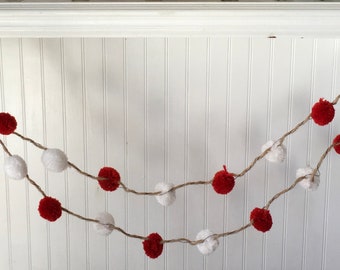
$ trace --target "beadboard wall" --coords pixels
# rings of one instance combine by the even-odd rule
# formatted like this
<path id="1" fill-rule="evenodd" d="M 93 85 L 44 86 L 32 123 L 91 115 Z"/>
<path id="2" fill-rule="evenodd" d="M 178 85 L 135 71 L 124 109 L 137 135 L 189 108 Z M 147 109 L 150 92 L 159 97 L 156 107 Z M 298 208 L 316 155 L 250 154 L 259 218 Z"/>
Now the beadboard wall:
<path id="1" fill-rule="evenodd" d="M 277 139 L 309 114 L 311 106 L 321 97 L 332 100 L 340 93 L 340 45 L 338 40 L 298 38 L 194 37 L 172 38 L 3 38 L 0 42 L 0 108 L 16 117 L 18 124 L 17 131 L 51 148 L 60 148 L 66 152 L 70 161 L 90 173 L 97 174 L 102 166 L 112 166 L 118 170 L 125 184 L 140 191 L 153 189 L 158 182 L 170 182 L 176 184 L 196 180 L 209 180 L 225 163 L 229 170 L 236 173 L 242 171 L 260 152 L 261 147 L 268 139 Z M 274 202 L 270 209 L 273 219 L 273 228 L 265 234 L 250 228 L 243 232 L 221 239 L 218 249 L 209 256 L 202 256 L 195 246 L 178 243 L 165 245 L 163 253 L 158 259 L 153 260 L 146 258 L 140 240 L 127 238 L 115 230 L 109 237 L 97 235 L 90 224 L 64 213 L 55 223 L 49 223 L 40 217 L 37 208 L 41 195 L 26 181 L 12 181 L 0 169 L 0 269 L 8 270 L 87 269 L 170 269 L 234 269 L 286 269 L 331 270 L 340 268 L 340 240 L 338 208 L 340 204 L 340 157 L 332 151 L 320 169 L 321 184 L 317 191 L 308 192 L 299 186 Z M 42 151 L 14 136 L 2 137 L 11 152 L 21 155 L 27 162 L 30 176 L 51 196 L 59 199 L 63 206 L 79 214 L 94 218 L 98 212 L 107 211 L 113 215 L 116 224 L 130 233 L 144 235 L 157 231 L 165 239 L 184 237 L 194 239 L 200 230 L 207 228 L 216 233 L 235 229 L 248 222 L 250 210 L 261 207 L 276 193 L 293 183 L 297 169 L 308 165 L 315 166 L 321 155 L 336 135 L 340 133 L 339 116 L 327 127 L 317 126 L 310 122 L 286 140 L 288 159 L 282 164 L 270 164 L 262 160 L 244 177 L 237 179 L 235 189 L 227 196 L 216 194 L 210 186 L 191 186 L 177 191 L 177 201 L 166 209 L 153 198 L 127 194 L 121 189 L 106 194 L 96 182 L 78 174 L 71 168 L 61 174 L 46 172 L 40 161 Z M 4 162 L 5 154 L 0 153 L 0 165 Z"/>

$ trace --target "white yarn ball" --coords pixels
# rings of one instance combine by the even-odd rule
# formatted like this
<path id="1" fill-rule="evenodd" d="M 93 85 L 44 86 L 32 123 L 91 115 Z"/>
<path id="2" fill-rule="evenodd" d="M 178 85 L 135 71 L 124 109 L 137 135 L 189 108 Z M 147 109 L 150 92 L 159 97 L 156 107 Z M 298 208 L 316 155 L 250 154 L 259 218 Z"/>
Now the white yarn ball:
<path id="1" fill-rule="evenodd" d="M 96 232 L 97 233 L 101 235 L 108 236 L 113 230 L 112 226 L 109 226 L 115 224 L 113 216 L 109 213 L 105 212 L 101 212 L 100 214 L 99 212 L 96 218 L 100 223 L 95 223 L 94 222 L 93 227 Z"/>
<path id="2" fill-rule="evenodd" d="M 268 148 L 272 147 L 265 157 L 269 162 L 277 163 L 281 163 L 285 160 L 286 156 L 286 148 L 283 144 L 279 145 L 279 141 L 275 143 L 274 141 L 270 140 L 262 146 L 261 151 L 263 152 L 267 150 Z"/>
<path id="3" fill-rule="evenodd" d="M 68 166 L 68 159 L 64 152 L 58 149 L 46 149 L 43 153 L 41 159 L 43 164 L 47 170 L 54 172 L 61 172 L 67 168 Z"/>
<path id="4" fill-rule="evenodd" d="M 311 173 L 312 174 L 314 169 L 310 167 L 305 167 L 307 168 L 301 168 L 296 171 L 296 177 L 299 178 L 304 176 L 304 179 L 299 182 L 300 185 L 304 188 L 311 191 L 315 191 L 319 186 L 320 182 L 320 177 L 317 175 L 314 176 L 314 181 L 313 181 Z"/>
<path id="5" fill-rule="evenodd" d="M 164 206 L 168 206 L 172 204 L 176 199 L 176 195 L 175 190 L 168 192 L 168 191 L 174 187 L 174 185 L 170 183 L 158 183 L 155 187 L 155 191 L 159 191 L 166 194 L 157 195 L 155 196 L 157 201 L 162 205 Z"/>
<path id="6" fill-rule="evenodd" d="M 4 166 L 5 172 L 8 177 L 15 180 L 20 180 L 26 177 L 27 173 L 27 166 L 26 162 L 19 156 L 17 155 L 14 155 L 10 156 L 5 159 Z"/>
<path id="7" fill-rule="evenodd" d="M 206 255 L 210 254 L 215 251 L 218 246 L 219 246 L 219 242 L 217 238 L 211 237 L 213 234 L 210 230 L 206 229 L 199 232 L 196 237 L 196 240 L 201 240 L 205 239 L 205 241 L 203 243 L 197 244 L 197 247 L 200 252 L 204 255 Z"/>

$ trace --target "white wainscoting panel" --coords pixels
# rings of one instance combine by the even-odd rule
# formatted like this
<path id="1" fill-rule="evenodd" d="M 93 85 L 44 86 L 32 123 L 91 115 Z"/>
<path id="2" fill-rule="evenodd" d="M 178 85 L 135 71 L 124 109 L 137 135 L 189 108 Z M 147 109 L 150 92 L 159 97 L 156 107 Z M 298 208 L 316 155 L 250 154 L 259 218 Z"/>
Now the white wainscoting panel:
<path id="1" fill-rule="evenodd" d="M 230 172 L 239 173 L 260 153 L 261 146 L 269 139 L 277 139 L 308 115 L 313 104 L 321 97 L 332 101 L 340 92 L 340 43 L 336 39 L 229 37 L 129 37 L 125 38 L 4 38 L 0 40 L 0 109 L 15 116 L 18 122 L 18 132 L 52 148 L 60 148 L 66 152 L 70 161 L 95 176 L 102 166 L 112 166 L 120 172 L 123 182 L 131 188 L 141 191 L 152 191 L 158 182 L 171 182 L 175 184 L 197 180 L 209 180 L 225 163 Z M 93 269 L 166 269 L 170 270 L 191 269 L 271 270 L 276 269 L 331 270 L 340 268 L 340 222 L 338 207 L 340 203 L 340 157 L 333 150 L 325 160 L 320 170 L 321 184 L 316 192 L 307 192 L 299 186 L 272 204 L 273 228 L 265 234 L 250 228 L 240 233 L 221 239 L 219 248 L 209 256 L 202 256 L 195 246 L 179 243 L 166 244 L 163 253 L 158 259 L 153 260 L 146 258 L 140 240 L 128 238 L 116 231 L 106 238 L 95 234 L 91 224 L 64 213 L 57 222 L 49 223 L 40 217 L 37 208 L 41 195 L 26 181 L 12 181 L 0 169 L 0 269 L 8 270 Z M 30 176 L 51 196 L 59 199 L 63 206 L 81 215 L 94 218 L 98 212 L 107 211 L 114 216 L 116 225 L 133 234 L 147 235 L 156 231 L 165 239 L 184 237 L 194 239 L 199 231 L 206 228 L 218 233 L 235 229 L 248 222 L 250 211 L 256 207 L 262 207 L 272 196 L 292 183 L 297 169 L 308 165 L 315 166 L 321 154 L 340 131 L 339 118 L 339 114 L 329 126 L 321 127 L 309 122 L 286 140 L 288 155 L 284 164 L 271 164 L 261 159 L 246 176 L 237 179 L 234 190 L 226 196 L 216 194 L 210 186 L 189 186 L 177 191 L 177 201 L 165 209 L 152 197 L 127 194 L 121 188 L 111 193 L 105 193 L 95 181 L 80 175 L 73 168 L 58 174 L 45 171 L 40 161 L 42 151 L 13 135 L 2 137 L 11 152 L 22 156 L 27 162 Z M 1 153 L 0 160 L 2 165 L 6 155 Z"/>

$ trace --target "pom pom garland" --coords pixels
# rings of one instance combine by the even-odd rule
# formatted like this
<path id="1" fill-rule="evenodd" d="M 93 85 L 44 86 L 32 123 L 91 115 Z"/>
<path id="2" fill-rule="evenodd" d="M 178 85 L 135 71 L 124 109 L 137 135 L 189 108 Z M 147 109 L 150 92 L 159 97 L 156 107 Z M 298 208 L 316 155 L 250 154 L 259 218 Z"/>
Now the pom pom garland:
<path id="1" fill-rule="evenodd" d="M 54 172 L 61 172 L 67 168 L 68 166 L 68 159 L 65 153 L 62 151 L 58 149 L 46 149 L 43 153 L 41 159 L 44 166 L 47 170 Z"/>
<path id="2" fill-rule="evenodd" d="M 8 157 L 7 157 L 4 164 L 5 174 L 10 178 L 16 180 L 20 180 L 25 178 L 27 174 L 27 166 L 26 162 L 19 156 L 17 155 L 13 155 Z"/>
<path id="3" fill-rule="evenodd" d="M 272 218 L 269 210 L 261 208 L 257 208 L 253 209 L 250 215 L 250 221 L 254 222 L 252 224 L 254 228 L 262 232 L 265 232 L 270 230 L 272 226 Z"/>
<path id="4" fill-rule="evenodd" d="M 313 168 L 309 167 L 305 167 L 307 168 L 301 168 L 297 170 L 296 174 L 296 178 L 304 177 L 305 178 L 298 183 L 304 188 L 311 191 L 315 191 L 318 187 L 320 183 L 320 177 L 317 175 L 316 174 L 312 180 L 312 178 Z"/>
<path id="5" fill-rule="evenodd" d="M 197 245 L 198 250 L 204 255 L 208 255 L 215 251 L 219 245 L 219 240 L 213 237 L 213 234 L 210 230 L 206 229 L 199 232 L 196 237 L 196 240 L 204 240 L 204 242 Z"/>
<path id="6" fill-rule="evenodd" d="M 312 108 L 311 115 L 311 116 L 315 123 L 321 126 L 327 125 L 329 123 L 333 120 L 335 114 L 335 110 L 333 104 L 328 101 L 321 98 L 320 98 L 319 102 L 315 103 Z"/>
<path id="7" fill-rule="evenodd" d="M 285 160 L 286 156 L 286 148 L 283 144 L 279 145 L 279 142 L 275 142 L 271 140 L 269 141 L 263 145 L 261 149 L 262 153 L 266 151 L 269 148 L 271 148 L 267 154 L 265 156 L 266 160 L 267 160 L 270 162 L 277 163 L 281 163 Z"/>
<path id="8" fill-rule="evenodd" d="M 38 210 L 40 214 L 41 217 L 49 221 L 53 222 L 55 221 L 61 216 L 62 212 L 62 208 L 60 203 L 57 199 L 50 197 L 43 197 L 45 198 L 41 199 L 39 205 Z"/>
<path id="9" fill-rule="evenodd" d="M 1 112 L 0 115 L 0 134 L 4 135 L 8 135 L 14 132 L 17 126 L 17 122 L 15 118 L 11 115 L 9 113 Z"/>
<path id="10" fill-rule="evenodd" d="M 102 167 L 98 174 L 99 179 L 100 178 L 107 178 L 104 180 L 98 180 L 98 182 L 101 188 L 106 191 L 113 191 L 117 189 L 120 183 L 120 176 L 118 172 L 114 168 L 108 167 Z"/>
<path id="11" fill-rule="evenodd" d="M 176 195 L 175 190 L 169 191 L 175 186 L 172 184 L 162 183 L 158 183 L 155 187 L 155 191 L 159 191 L 165 194 L 157 195 L 155 197 L 158 203 L 164 206 L 168 206 L 172 204 L 176 199 Z"/>
<path id="12" fill-rule="evenodd" d="M 104 212 L 102 212 L 98 214 L 96 218 L 100 223 L 95 223 L 94 222 L 93 227 L 96 232 L 97 233 L 101 235 L 107 236 L 112 233 L 113 229 L 113 227 L 109 225 L 113 225 L 115 224 L 114 219 L 110 213 Z"/>
<path id="13" fill-rule="evenodd" d="M 144 239 L 143 246 L 146 255 L 152 258 L 156 258 L 160 256 L 162 252 L 164 243 L 176 242 L 187 243 L 198 245 L 199 250 L 204 254 L 209 254 L 217 248 L 219 238 L 238 233 L 246 229 L 252 225 L 256 229 L 263 232 L 270 230 L 272 226 L 272 218 L 268 209 L 273 202 L 281 196 L 290 191 L 300 182 L 307 181 L 309 190 L 314 188 L 311 183 L 317 182 L 319 185 L 319 176 L 314 176 L 313 180 L 311 175 L 314 171 L 311 167 L 297 170 L 297 179 L 288 187 L 275 194 L 267 203 L 263 208 L 255 208 L 250 214 L 250 222 L 238 229 L 229 232 L 225 232 L 218 234 L 213 234 L 208 230 L 201 231 L 197 236 L 195 242 L 189 239 L 183 238 L 172 239 L 163 241 L 162 237 L 156 233 L 151 234 L 147 237 L 131 234 L 118 227 L 114 226 L 114 218 L 108 213 L 100 213 L 96 220 L 82 216 L 62 207 L 59 201 L 51 197 L 47 197 L 43 189 L 26 174 L 28 181 L 45 197 L 40 201 L 38 210 L 41 216 L 50 221 L 56 221 L 61 215 L 63 210 L 67 213 L 83 220 L 97 223 L 97 224 L 104 235 L 108 235 L 112 230 L 116 230 L 129 237 L 140 239 Z M 167 191 L 164 191 L 160 196 L 158 192 L 138 192 L 128 188 L 122 183 L 120 183 L 120 177 L 118 172 L 114 169 L 109 167 L 103 167 L 99 173 L 99 182 L 110 182 L 110 180 L 115 179 L 114 183 L 118 186 L 121 184 L 123 188 L 126 192 L 132 192 L 139 195 L 155 195 L 161 197 L 169 191 L 173 185 L 167 187 Z M 264 157 L 264 153 L 255 159 L 244 171 L 239 174 L 228 173 L 224 165 L 224 171 L 216 172 L 215 177 L 218 173 L 223 172 L 223 176 L 227 175 L 233 178 L 242 176 L 253 168 L 256 162 Z M 340 151 L 336 145 L 340 140 L 340 135 L 338 135 L 333 142 L 321 156 L 316 168 L 318 170 L 328 154 L 333 147 L 338 154 Z M 290 131 L 285 134 L 277 141 L 282 143 L 286 137 L 293 133 L 310 119 L 309 115 L 305 120 L 301 122 Z M 188 185 L 211 184 L 216 180 L 214 176 L 213 181 L 205 181 L 187 182 L 174 188 L 180 188 Z M 17 133 L 14 134 L 25 140 L 29 141 L 39 148 L 45 149 L 45 147 Z M 4 151 L 11 156 L 10 152 L 0 138 L 0 143 Z M 78 172 L 91 178 L 97 178 L 87 173 L 77 169 Z M 340 94 L 333 103 L 336 104 L 340 98 Z M 276 146 L 273 141 L 271 146 L 281 147 L 281 144 Z M 268 150 L 264 149 L 266 154 L 274 149 Z M 303 181 L 300 177 L 304 177 Z M 165 183 L 161 183 L 164 187 Z M 27 167 L 25 162 L 26 169 L 27 173 Z M 72 166 L 74 164 L 68 163 Z"/>
<path id="14" fill-rule="evenodd" d="M 335 152 L 338 154 L 340 154 L 340 134 L 336 136 L 333 141 L 334 147 Z"/>
<path id="15" fill-rule="evenodd" d="M 163 241 L 162 237 L 157 233 L 153 233 L 149 235 L 146 240 L 143 241 L 143 248 L 145 252 L 146 255 L 151 258 L 154 259 L 158 257 L 162 254 L 163 249 L 163 245 L 162 241 Z"/>
<path id="16" fill-rule="evenodd" d="M 219 194 L 226 194 L 230 192 L 233 188 L 235 184 L 235 180 L 233 174 L 229 173 L 226 169 L 226 166 L 223 166 L 224 170 L 218 171 L 215 175 L 212 182 L 212 185 L 215 191 Z"/>

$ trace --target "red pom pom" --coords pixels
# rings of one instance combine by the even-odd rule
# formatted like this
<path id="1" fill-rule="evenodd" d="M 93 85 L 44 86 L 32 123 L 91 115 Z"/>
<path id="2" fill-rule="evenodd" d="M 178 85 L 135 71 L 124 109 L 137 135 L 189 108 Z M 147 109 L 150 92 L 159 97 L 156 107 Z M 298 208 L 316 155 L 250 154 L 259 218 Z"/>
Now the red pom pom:
<path id="1" fill-rule="evenodd" d="M 7 113 L 1 112 L 0 115 L 0 134 L 7 135 L 8 135 L 14 132 L 17 126 L 17 123 L 15 118 L 11 115 Z"/>
<path id="2" fill-rule="evenodd" d="M 98 174 L 99 179 L 100 178 L 105 178 L 108 180 L 98 180 L 98 182 L 101 188 L 106 191 L 113 191 L 117 189 L 120 183 L 120 176 L 118 172 L 113 168 L 109 167 L 102 167 Z"/>
<path id="3" fill-rule="evenodd" d="M 333 120 L 335 114 L 335 110 L 333 104 L 328 101 L 321 98 L 320 98 L 319 102 L 315 103 L 313 107 L 312 108 L 311 116 L 316 124 L 320 125 L 321 126 L 327 125 L 329 123 Z"/>
<path id="4" fill-rule="evenodd" d="M 235 180 L 233 174 L 227 172 L 225 165 L 224 168 L 224 170 L 218 171 L 215 175 L 213 180 L 212 185 L 215 191 L 220 194 L 226 194 L 230 192 L 233 188 L 235 184 Z"/>
<path id="5" fill-rule="evenodd" d="M 58 200 L 51 197 L 43 197 L 45 198 L 41 199 L 39 205 L 38 210 L 40 214 L 41 217 L 52 222 L 56 220 L 61 216 L 62 212 L 62 208 L 60 203 Z"/>
<path id="6" fill-rule="evenodd" d="M 270 214 L 269 210 L 261 208 L 257 208 L 253 209 L 250 215 L 250 220 L 254 221 L 253 222 L 252 225 L 258 230 L 264 232 L 265 232 L 271 229 L 272 225 L 272 218 Z"/>
<path id="7" fill-rule="evenodd" d="M 334 151 L 335 149 L 336 153 L 340 154 L 340 134 L 336 136 L 333 141 L 334 147 Z"/>
<path id="8" fill-rule="evenodd" d="M 143 248 L 145 252 L 146 255 L 151 258 L 154 259 L 158 257 L 162 254 L 163 248 L 162 237 L 157 233 L 153 233 L 149 235 L 146 240 L 143 241 Z"/>

